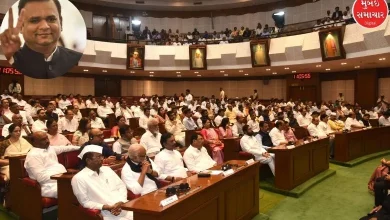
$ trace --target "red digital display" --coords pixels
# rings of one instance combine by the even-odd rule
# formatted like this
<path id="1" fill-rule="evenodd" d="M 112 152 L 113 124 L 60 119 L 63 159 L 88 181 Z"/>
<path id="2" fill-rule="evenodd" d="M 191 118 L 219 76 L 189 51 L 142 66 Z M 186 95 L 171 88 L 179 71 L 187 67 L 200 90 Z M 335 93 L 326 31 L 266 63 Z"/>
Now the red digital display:
<path id="1" fill-rule="evenodd" d="M 311 79 L 311 73 L 300 73 L 298 74 L 294 74 L 294 79 Z"/>
<path id="2" fill-rule="evenodd" d="M 22 75 L 22 73 L 15 69 L 16 68 L 10 67 L 0 67 L 0 74 L 16 75 Z"/>

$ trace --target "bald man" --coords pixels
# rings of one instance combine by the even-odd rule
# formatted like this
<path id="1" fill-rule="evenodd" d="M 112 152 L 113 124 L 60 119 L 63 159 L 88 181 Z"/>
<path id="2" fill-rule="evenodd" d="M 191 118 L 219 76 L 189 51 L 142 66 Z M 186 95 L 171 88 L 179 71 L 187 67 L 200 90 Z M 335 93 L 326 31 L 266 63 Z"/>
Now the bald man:
<path id="1" fill-rule="evenodd" d="M 12 123 L 11 123 L 4 125 L 3 129 L 2 130 L 2 135 L 3 137 L 7 137 L 9 134 L 9 133 L 8 129 L 11 124 L 15 124 L 21 127 L 21 136 L 27 136 L 31 134 L 31 132 L 28 126 L 27 125 L 22 123 L 23 121 L 23 119 L 21 115 L 19 114 L 14 114 L 12 117 Z"/>
<path id="2" fill-rule="evenodd" d="M 103 133 L 100 129 L 94 128 L 89 131 L 88 136 L 89 134 L 89 141 L 85 143 L 81 146 L 80 151 L 82 151 L 86 145 L 95 145 L 103 147 L 102 154 L 104 158 L 103 163 L 108 164 L 115 162 L 117 160 L 121 160 L 125 158 L 120 154 L 115 153 L 104 141 L 104 137 Z M 79 165 L 79 169 L 80 167 L 81 169 L 85 167 L 85 164 L 81 161 Z"/>
<path id="3" fill-rule="evenodd" d="M 57 184 L 56 180 L 49 179 L 51 176 L 57 174 L 66 173 L 67 171 L 63 165 L 58 162 L 57 155 L 62 153 L 77 150 L 80 148 L 77 146 L 49 146 L 50 142 L 46 133 L 41 131 L 38 131 L 33 134 L 33 147 L 27 154 L 24 166 L 30 178 L 37 181 L 41 187 L 41 195 L 44 197 L 57 198 Z"/>
<path id="4" fill-rule="evenodd" d="M 157 179 L 159 175 L 160 171 L 157 165 L 151 160 L 146 156 L 146 150 L 142 145 L 138 144 L 134 144 L 129 147 L 128 152 L 128 157 L 126 163 L 123 168 L 121 172 L 121 177 L 122 181 L 126 184 L 127 189 L 131 191 L 135 194 L 139 194 L 143 195 L 156 190 L 159 188 L 159 183 Z"/>
<path id="5" fill-rule="evenodd" d="M 161 137 L 161 133 L 159 133 L 158 120 L 153 118 L 154 119 L 149 119 L 147 123 L 148 130 L 143 134 L 140 140 L 140 144 L 146 149 L 146 152 L 148 156 L 153 156 L 160 152 L 162 146 L 160 142 Z"/>

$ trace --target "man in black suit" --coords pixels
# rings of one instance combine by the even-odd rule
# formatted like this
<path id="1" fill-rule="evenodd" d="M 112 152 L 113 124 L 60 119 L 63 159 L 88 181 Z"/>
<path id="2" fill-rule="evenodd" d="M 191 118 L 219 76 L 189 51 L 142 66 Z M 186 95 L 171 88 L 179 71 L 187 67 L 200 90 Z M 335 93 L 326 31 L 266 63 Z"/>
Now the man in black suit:
<path id="1" fill-rule="evenodd" d="M 61 6 L 58 0 L 20 0 L 18 5 L 19 11 L 19 18 L 15 27 L 14 27 L 12 7 L 9 10 L 9 20 L 8 28 L 0 36 L 1 45 L 3 52 L 7 59 L 17 70 L 30 77 L 44 79 L 54 78 L 62 75 L 77 64 L 83 54 L 57 45 L 61 35 L 62 27 Z M 25 42 L 22 48 L 19 33 L 22 33 Z"/>
<path id="2" fill-rule="evenodd" d="M 339 7 L 337 7 L 335 8 L 335 12 L 333 12 L 332 16 L 332 20 L 335 20 L 333 21 L 340 19 L 338 18 L 342 18 L 343 14 L 342 13 L 339 9 Z"/>

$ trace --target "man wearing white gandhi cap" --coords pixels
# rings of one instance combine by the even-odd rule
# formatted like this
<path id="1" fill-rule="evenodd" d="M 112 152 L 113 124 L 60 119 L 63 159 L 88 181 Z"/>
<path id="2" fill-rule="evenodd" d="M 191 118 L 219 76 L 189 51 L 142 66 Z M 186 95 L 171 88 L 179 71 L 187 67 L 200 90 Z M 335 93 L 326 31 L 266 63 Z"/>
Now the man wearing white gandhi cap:
<path id="1" fill-rule="evenodd" d="M 127 191 L 126 186 L 112 169 L 102 165 L 103 160 L 102 151 L 102 147 L 97 145 L 86 145 L 78 157 L 82 159 L 86 167 L 74 176 L 71 183 L 72 185 L 73 191 L 79 202 L 84 208 L 102 210 L 102 215 L 105 220 L 133 220 L 133 212 L 129 211 L 125 211 L 121 209 L 121 205 L 127 201 Z"/>

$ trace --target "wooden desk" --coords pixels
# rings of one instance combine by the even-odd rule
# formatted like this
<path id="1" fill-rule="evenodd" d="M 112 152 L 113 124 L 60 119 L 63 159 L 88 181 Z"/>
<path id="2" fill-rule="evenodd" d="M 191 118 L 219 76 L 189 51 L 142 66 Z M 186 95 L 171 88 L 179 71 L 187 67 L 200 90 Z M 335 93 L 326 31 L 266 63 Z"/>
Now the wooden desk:
<path id="1" fill-rule="evenodd" d="M 248 166 L 242 167 L 232 175 L 225 177 L 221 174 L 217 176 L 212 176 L 208 178 L 199 178 L 195 175 L 174 184 L 176 184 L 188 182 L 193 192 L 183 197 L 178 196 L 180 200 L 165 207 L 159 206 L 160 201 L 166 198 L 165 193 L 166 187 L 125 203 L 121 208 L 125 210 L 129 210 L 134 212 L 134 220 L 174 220 L 178 219 L 195 220 L 201 220 L 199 219 L 210 220 L 251 219 L 259 213 L 259 161 Z M 230 164 L 234 164 L 245 165 L 245 161 L 229 161 Z M 220 165 L 213 168 L 219 169 Z"/>
<path id="2" fill-rule="evenodd" d="M 335 134 L 335 146 L 334 159 L 338 161 L 345 162 L 370 154 L 387 150 L 390 149 L 389 141 L 390 143 L 390 127 L 378 127 L 376 128 L 371 128 L 371 129 L 355 131 L 347 133 L 339 133 Z"/>
<path id="3" fill-rule="evenodd" d="M 294 149 L 287 149 L 286 146 L 280 146 L 268 149 L 269 152 L 275 153 L 275 187 L 285 190 L 290 190 L 303 183 L 312 177 L 323 171 L 327 170 L 329 167 L 329 138 L 321 139 L 304 144 L 300 141 Z"/>

